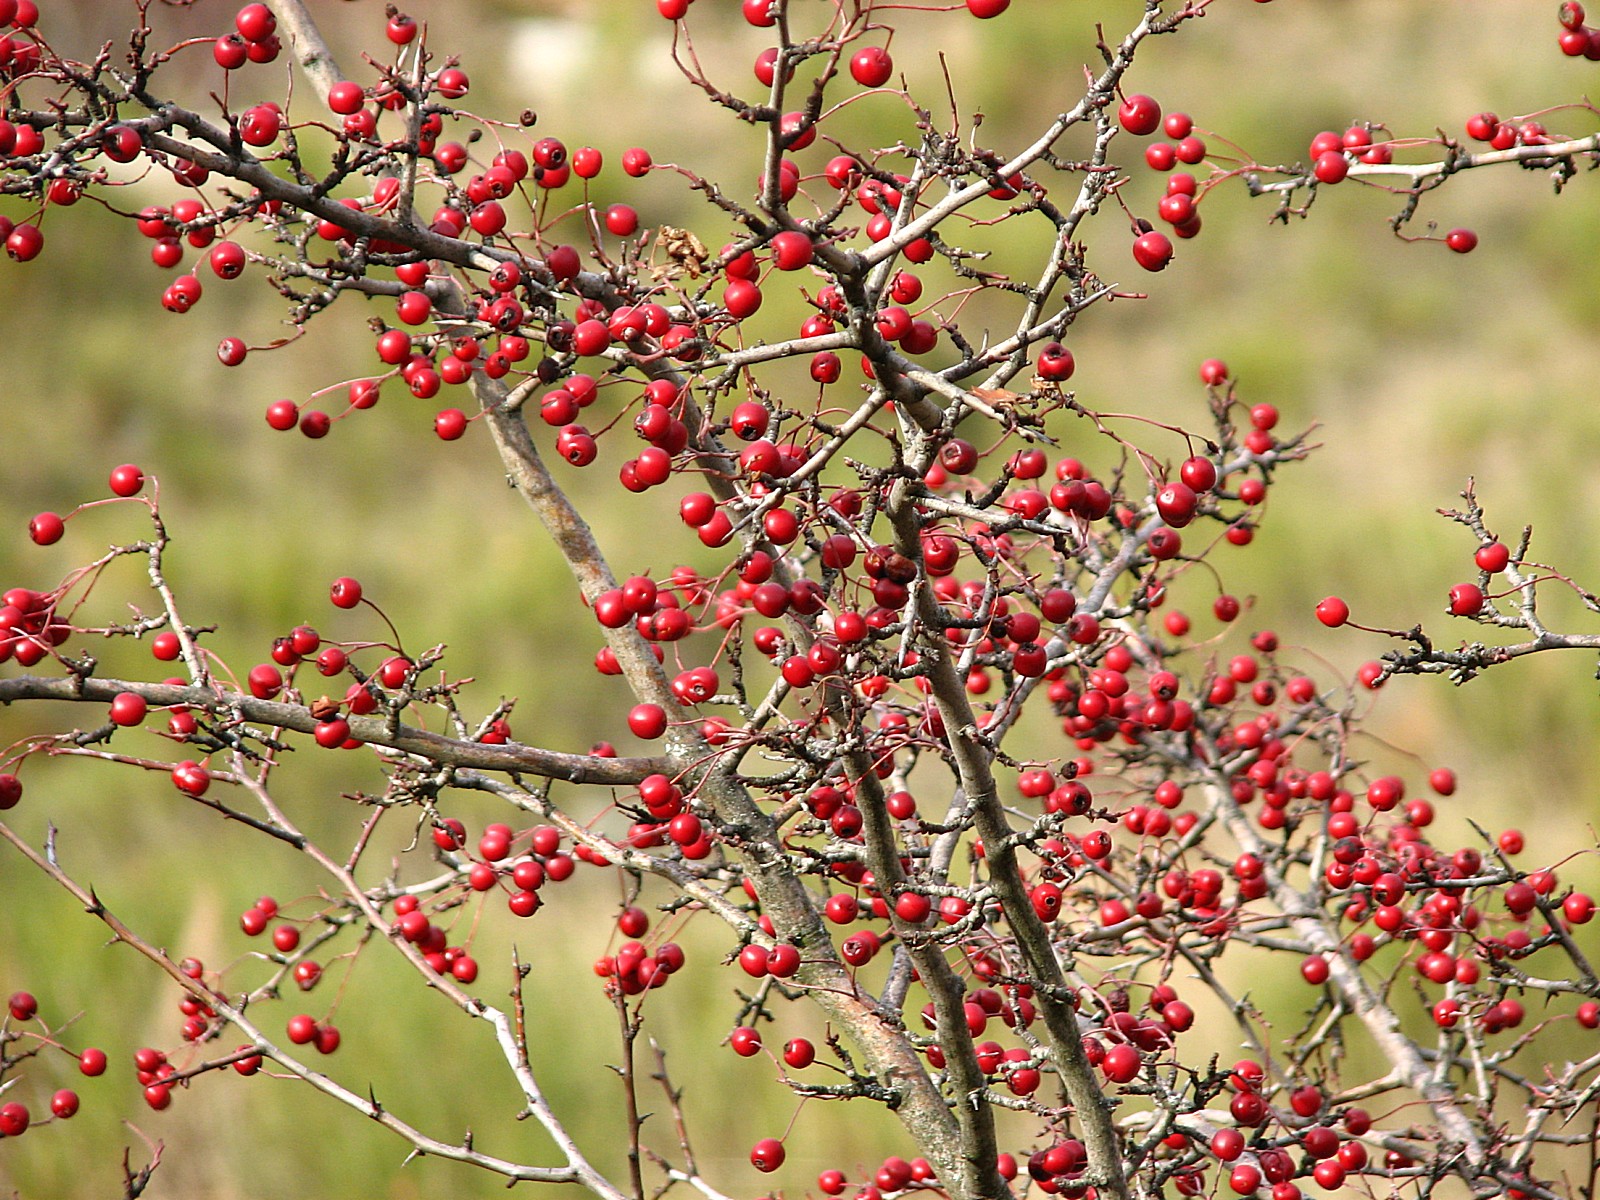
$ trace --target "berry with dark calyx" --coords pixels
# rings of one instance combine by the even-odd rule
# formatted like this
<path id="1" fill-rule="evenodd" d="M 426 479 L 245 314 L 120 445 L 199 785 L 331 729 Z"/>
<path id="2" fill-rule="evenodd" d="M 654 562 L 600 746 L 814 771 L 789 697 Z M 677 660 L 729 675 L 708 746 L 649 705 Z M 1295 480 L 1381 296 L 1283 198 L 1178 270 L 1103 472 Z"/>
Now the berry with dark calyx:
<path id="1" fill-rule="evenodd" d="M 759 1171 L 770 1173 L 781 1167 L 786 1157 L 784 1147 L 781 1141 L 770 1137 L 759 1140 L 752 1149 L 750 1155 L 751 1164 Z"/>
<path id="2" fill-rule="evenodd" d="M 770 410 L 764 405 L 753 401 L 747 401 L 737 406 L 730 417 L 730 428 L 737 437 L 745 441 L 752 441 L 762 437 L 766 434 L 771 418 Z"/>
<path id="3" fill-rule="evenodd" d="M 359 582 L 349 577 L 342 577 L 335 580 L 330 589 L 330 600 L 337 608 L 352 609 L 362 601 L 362 589 Z"/>
<path id="4" fill-rule="evenodd" d="M 1052 382 L 1063 382 L 1071 378 L 1076 365 L 1073 353 L 1058 342 L 1050 342 L 1041 349 L 1036 364 L 1036 370 L 1040 377 Z"/>
<path id="5" fill-rule="evenodd" d="M 212 49 L 214 61 L 225 70 L 234 70 L 244 66 L 249 60 L 247 44 L 243 38 L 235 32 L 217 38 Z"/>

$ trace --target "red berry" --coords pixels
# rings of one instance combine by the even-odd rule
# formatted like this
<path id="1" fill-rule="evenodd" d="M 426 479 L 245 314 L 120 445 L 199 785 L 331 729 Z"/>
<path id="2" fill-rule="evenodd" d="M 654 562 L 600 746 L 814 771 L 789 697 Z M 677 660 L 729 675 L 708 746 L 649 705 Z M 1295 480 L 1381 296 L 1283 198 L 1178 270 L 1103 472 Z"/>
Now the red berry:
<path id="1" fill-rule="evenodd" d="M 665 732 L 667 725 L 667 716 L 665 711 L 660 705 L 645 703 L 633 707 L 628 716 L 628 724 L 631 731 L 638 737 L 645 740 L 654 740 L 660 738 Z"/>
<path id="2" fill-rule="evenodd" d="M 811 238 L 805 234 L 797 231 L 783 231 L 774 236 L 772 243 L 774 265 L 781 271 L 792 271 L 801 269 L 811 262 L 814 250 Z"/>
<path id="3" fill-rule="evenodd" d="M 1467 253 L 1474 249 L 1478 243 L 1478 237 L 1474 231 L 1463 228 L 1450 230 L 1445 239 L 1447 246 L 1453 251 L 1463 254 Z"/>
<path id="4" fill-rule="evenodd" d="M 121 692 L 113 700 L 110 711 L 110 720 L 117 725 L 127 727 L 136 726 L 142 723 L 147 713 L 147 703 L 141 695 L 133 692 Z"/>
<path id="5" fill-rule="evenodd" d="M 1213 1154 L 1221 1161 L 1228 1162 L 1236 1160 L 1244 1150 L 1245 1138 L 1237 1129 L 1224 1128 L 1219 1130 L 1212 1136 L 1210 1146 Z"/>
<path id="6" fill-rule="evenodd" d="M 174 767 L 171 774 L 174 785 L 181 791 L 190 796 L 199 797 L 208 789 L 210 781 L 209 773 L 199 764 L 191 760 L 185 760 Z"/>
<path id="7" fill-rule="evenodd" d="M 437 87 L 439 94 L 448 99 L 457 99 L 466 95 L 471 84 L 466 73 L 457 68 L 447 68 L 439 72 L 437 79 Z"/>
<path id="8" fill-rule="evenodd" d="M 460 409 L 449 408 L 440 411 L 436 416 L 434 422 L 435 433 L 441 440 L 450 441 L 457 440 L 463 436 L 468 426 L 468 418 Z"/>
<path id="9" fill-rule="evenodd" d="M 1127 1083 L 1137 1077 L 1140 1066 L 1140 1055 L 1133 1046 L 1125 1043 L 1110 1047 L 1101 1063 L 1101 1068 L 1108 1080 L 1117 1083 Z"/>
<path id="10" fill-rule="evenodd" d="M 418 31 L 418 25 L 414 18 L 404 14 L 397 13 L 389 19 L 386 28 L 386 35 L 391 42 L 398 45 L 405 45 L 414 40 Z"/>
<path id="11" fill-rule="evenodd" d="M 855 81 L 865 87 L 874 88 L 880 87 L 890 79 L 893 71 L 892 59 L 885 49 L 878 47 L 867 47 L 857 52 L 850 60 L 849 69 Z"/>
<path id="12" fill-rule="evenodd" d="M 1336 628 L 1345 624 L 1349 617 L 1349 607 L 1340 597 L 1330 596 L 1319 602 L 1316 608 L 1316 616 L 1321 623 L 1331 628 Z"/>
<path id="13" fill-rule="evenodd" d="M 1327 150 L 1316 157 L 1313 167 L 1313 174 L 1319 182 L 1330 185 L 1340 182 L 1347 176 L 1350 164 L 1342 150 Z"/>
<path id="14" fill-rule="evenodd" d="M 1499 542 L 1489 542 L 1479 547 L 1474 556 L 1475 563 L 1479 569 L 1491 574 L 1503 571 L 1510 562 L 1510 554 L 1508 548 Z"/>
<path id="15" fill-rule="evenodd" d="M 235 18 L 236 29 L 247 42 L 260 43 L 272 36 L 276 29 L 276 18 L 266 4 L 252 3 L 239 10 Z"/>
<path id="16" fill-rule="evenodd" d="M 294 428 L 298 422 L 299 416 L 298 409 L 291 400 L 280 400 L 269 406 L 266 415 L 266 419 L 270 427 L 279 431 L 286 431 Z"/>
<path id="17" fill-rule="evenodd" d="M 131 497 L 143 488 L 145 480 L 143 472 L 134 464 L 125 464 L 113 469 L 109 479 L 109 487 L 113 494 L 122 497 Z"/>
<path id="18" fill-rule="evenodd" d="M 363 106 L 365 98 L 363 90 L 359 84 L 349 81 L 342 81 L 333 85 L 328 94 L 328 106 L 334 114 L 347 115 L 358 112 Z"/>
<path id="19" fill-rule="evenodd" d="M 23 262 L 30 261 L 38 256 L 43 248 L 44 241 L 42 233 L 34 224 L 19 224 L 14 227 L 5 239 L 6 252 L 14 261 Z"/>
<path id="20" fill-rule="evenodd" d="M 234 70 L 243 66 L 249 60 L 247 42 L 235 32 L 216 39 L 213 45 L 213 53 L 214 61 L 225 70 Z"/>
<path id="21" fill-rule="evenodd" d="M 1151 230 L 1139 236 L 1135 241 L 1133 247 L 1134 258 L 1140 267 L 1151 272 L 1159 272 L 1169 264 L 1173 254 L 1172 243 L 1165 235 Z"/>
<path id="22" fill-rule="evenodd" d="M 1161 111 L 1159 103 L 1152 97 L 1142 94 L 1137 94 L 1127 97 L 1118 109 L 1118 118 L 1124 129 L 1136 136 L 1144 136 L 1155 132 L 1161 125 Z"/>
<path id="23" fill-rule="evenodd" d="M 32 540 L 40 546 L 50 545 L 60 540 L 64 533 L 64 521 L 60 516 L 52 512 L 40 512 L 29 522 L 29 533 Z"/>
<path id="24" fill-rule="evenodd" d="M 751 1163 L 758 1171 L 771 1172 L 776 1170 L 784 1163 L 785 1153 L 783 1144 L 775 1138 L 764 1138 L 757 1142 L 752 1149 L 750 1156 Z"/>

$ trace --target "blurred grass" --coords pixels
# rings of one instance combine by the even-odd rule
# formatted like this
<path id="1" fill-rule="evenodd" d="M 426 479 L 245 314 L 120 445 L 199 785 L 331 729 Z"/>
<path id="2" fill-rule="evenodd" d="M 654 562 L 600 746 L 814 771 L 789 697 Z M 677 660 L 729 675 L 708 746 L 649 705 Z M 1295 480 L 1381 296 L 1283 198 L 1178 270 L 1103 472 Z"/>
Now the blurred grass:
<path id="1" fill-rule="evenodd" d="M 1470 474 L 1502 535 L 1536 524 L 1535 552 L 1582 580 L 1600 576 L 1591 522 L 1596 505 L 1594 182 L 1582 176 L 1556 201 L 1541 178 L 1478 172 L 1426 201 L 1420 221 L 1477 228 L 1483 244 L 1465 259 L 1435 246 L 1397 246 L 1385 225 L 1393 198 L 1344 185 L 1287 228 L 1266 228 L 1270 208 L 1226 186 L 1205 200 L 1205 230 L 1161 277 L 1135 277 L 1112 206 L 1088 226 L 1092 265 L 1151 296 L 1094 309 L 1071 333 L 1078 395 L 1089 407 L 1193 424 L 1202 412 L 1197 362 L 1225 357 L 1247 402 L 1278 404 L 1289 429 L 1320 422 L 1318 454 L 1282 475 L 1251 553 L 1218 552 L 1227 589 L 1257 598 L 1247 620 L 1347 673 L 1386 647 L 1376 637 L 1323 631 L 1307 618 L 1317 598 L 1338 591 L 1366 624 L 1406 626 L 1425 615 L 1443 636 L 1443 593 L 1471 571 L 1469 538 L 1439 518 Z M 512 723 L 522 737 L 577 751 L 618 726 L 622 686 L 592 674 L 593 637 L 573 622 L 575 588 L 503 481 L 480 431 L 443 446 L 430 433 L 435 405 L 388 387 L 379 406 L 319 443 L 268 431 L 263 409 L 372 369 L 360 312 L 329 315 L 294 346 L 225 371 L 210 350 L 226 333 L 268 341 L 282 312 L 255 275 L 229 287 L 207 277 L 205 302 L 181 320 L 159 310 L 162 276 L 117 221 L 84 210 L 50 220 L 45 258 L 0 270 L 8 339 L 0 583 L 47 586 L 101 547 L 139 533 L 131 505 L 84 513 L 56 548 L 29 546 L 21 532 L 30 514 L 100 496 L 110 467 L 133 460 L 161 479 L 173 580 L 190 621 L 219 626 L 205 641 L 238 671 L 264 658 L 272 637 L 305 620 L 339 638 L 381 638 L 371 619 L 328 608 L 326 581 L 355 574 L 417 649 L 446 642 L 451 676 L 476 676 L 475 713 L 503 694 L 523 698 Z M 161 1115 L 141 1111 L 126 1061 L 139 1044 L 173 1045 L 179 1020 L 171 990 L 9 854 L 0 858 L 0 988 L 30 987 L 53 1016 L 82 1011 L 67 1041 L 105 1045 L 117 1066 L 82 1087 L 86 1105 L 72 1128 L 41 1130 L 0 1149 L 0 1182 L 30 1196 L 105 1195 L 116 1187 L 121 1110 L 169 1148 L 153 1195 L 247 1197 L 301 1193 L 399 1197 L 498 1194 L 494 1181 L 426 1158 L 404 1165 L 401 1143 L 285 1081 L 204 1078 Z M 1473 111 L 1520 113 L 1590 88 L 1593 67 L 1558 57 L 1547 0 L 1468 0 L 1449 9 L 1353 0 L 1337 5 L 1219 3 L 1180 35 L 1148 44 L 1130 81 L 1269 162 L 1296 160 L 1317 129 L 1388 119 L 1398 135 L 1458 130 Z M 645 0 L 413 6 L 472 74 L 478 112 L 539 111 L 539 130 L 607 153 L 595 200 L 636 203 L 644 220 L 694 227 L 714 249 L 729 232 L 670 172 L 628 181 L 615 166 L 627 146 L 753 187 L 760 138 L 721 119 L 664 64 L 667 29 Z M 14 826 L 37 842 L 57 824 L 63 862 L 157 943 L 225 965 L 247 951 L 235 917 L 264 891 L 311 914 L 319 881 L 298 856 L 182 807 L 164 779 L 87 763 L 30 773 Z M 1409 772 L 1447 762 L 1463 774 L 1460 797 L 1440 804 L 1443 838 L 1525 821 L 1531 862 L 1563 855 L 1593 805 L 1594 711 L 1588 662 L 1545 656 L 1458 691 L 1436 681 L 1396 680 L 1380 698 L 1365 753 Z M 329 1069 L 446 1140 L 471 1128 L 483 1150 L 537 1157 L 547 1146 L 516 1110 L 487 1038 L 380 955 L 363 954 L 345 984 L 346 1044 Z M 587 868 L 526 925 L 487 912 L 475 943 L 486 998 L 503 996 L 511 940 L 531 963 L 536 1065 L 584 1146 L 609 1168 L 620 1165 L 616 1026 L 587 965 L 605 950 L 617 882 Z M 964 127 L 1003 152 L 1047 119 L 1093 57 L 1093 21 L 1117 31 L 1139 6 L 1017 0 L 1001 21 L 911 17 L 891 46 L 916 95 L 945 119 L 936 50 L 947 60 Z M 794 1106 L 763 1065 L 718 1046 L 733 1007 L 726 939 L 699 921 L 678 932 L 692 967 L 649 1007 L 711 1176 L 734 1190 L 761 1186 L 742 1160 L 755 1131 L 781 1133 Z M 619 495 L 605 454 L 594 471 L 564 474 L 621 571 L 664 571 L 689 551 L 659 534 L 677 494 Z M 902 1147 L 882 1113 L 810 1104 L 780 1180 L 795 1188 L 822 1166 L 865 1164 Z M 282 775 L 282 798 L 294 818 L 332 844 L 354 818 L 339 794 L 379 782 L 361 756 L 322 756 Z M 742 87 L 762 39 L 726 0 L 699 0 L 694 45 L 717 79 Z M 87 1 L 49 6 L 55 41 L 83 47 L 116 33 L 124 7 Z M 829 118 L 852 138 L 889 148 L 907 127 L 903 105 L 874 95 Z M 382 10 L 370 3 L 328 8 L 331 35 L 346 61 L 377 32 Z M 96 592 L 105 619 L 146 598 L 135 564 L 119 563 Z M 232 8 L 210 3 L 156 17 L 189 35 L 221 31 Z M 85 717 L 33 708 L 3 715 L 7 741 Z M 1292 1028 L 1299 980 L 1256 980 L 1254 996 Z M 998 259 L 1026 266 L 1039 227 L 986 231 Z M 105 644 L 103 673 L 147 673 L 142 648 Z M 1139 213 L 1154 207 L 1160 181 L 1140 168 L 1123 196 Z M 1174 594 L 1203 627 L 1212 591 L 1192 576 Z M 369 861 L 399 854 L 411 832 L 391 814 Z M 1106 464 L 1110 449 L 1069 427 L 1063 448 Z M 477 798 L 451 798 L 469 828 L 496 817 Z M 305 1011 L 322 1014 L 342 971 L 333 965 Z M 276 68 L 240 76 L 267 97 L 280 87 Z M 769 302 L 767 333 L 786 332 L 794 310 Z M 70 1080 L 61 1064 L 40 1074 L 39 1095 Z M 1577 134 L 1593 126 L 1577 111 L 1548 118 Z M 806 1030 L 787 1012 L 767 1044 Z M 269 1031 L 296 1010 L 294 998 L 262 1017 Z M 1234 1053 L 1221 1021 L 1209 1025 L 1218 1054 Z M 161 756 L 162 743 L 126 737 L 129 751 Z"/>

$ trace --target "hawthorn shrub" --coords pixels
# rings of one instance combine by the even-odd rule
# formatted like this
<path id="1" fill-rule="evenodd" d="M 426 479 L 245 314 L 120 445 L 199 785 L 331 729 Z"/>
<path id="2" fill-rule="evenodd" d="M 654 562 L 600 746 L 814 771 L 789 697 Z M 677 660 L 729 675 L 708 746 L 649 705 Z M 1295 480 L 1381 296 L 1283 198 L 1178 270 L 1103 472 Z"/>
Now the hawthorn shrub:
<path id="1" fill-rule="evenodd" d="M 173 500 L 140 465 L 107 463 L 105 487 L 18 522 L 14 537 L 75 550 L 65 577 L 3 580 L 0 696 L 23 727 L 0 762 L 9 921 L 28 922 L 31 895 L 59 890 L 120 950 L 105 986 L 72 996 L 48 961 L 8 963 L 9 1013 L 0 1038 L 0 1136 L 111 1165 L 130 1197 L 163 1180 L 165 1113 L 280 1104 L 389 1132 L 398 1151 L 507 1181 L 575 1186 L 610 1200 L 688 1189 L 715 1200 L 763 1186 L 822 1195 L 1205 1195 L 1594 1196 L 1600 1060 L 1591 896 L 1562 876 L 1591 874 L 1592 834 L 1574 829 L 1562 862 L 1528 863 L 1516 829 L 1435 837 L 1436 809 L 1461 803 L 1450 768 L 1391 774 L 1369 762 L 1374 692 L 1397 674 L 1473 675 L 1544 649 L 1600 649 L 1600 635 L 1549 624 L 1547 594 L 1593 617 L 1600 600 L 1488 519 L 1471 484 L 1450 517 L 1473 560 L 1447 611 L 1484 628 L 1459 646 L 1355 616 L 1399 645 L 1347 678 L 1261 628 L 1226 574 L 1317 439 L 1237 381 L 1221 356 L 1195 362 L 1182 424 L 1073 392 L 1075 327 L 1158 288 L 1215 195 L 1248 194 L 1262 216 L 1290 225 L 1360 189 L 1387 199 L 1397 273 L 1413 255 L 1470 255 L 1478 234 L 1430 224 L 1434 192 L 1500 168 L 1581 192 L 1600 148 L 1579 82 L 1534 114 L 1464 113 L 1458 130 L 1409 129 L 1397 113 L 1308 134 L 1299 158 L 1275 164 L 1164 100 L 1150 47 L 1183 40 L 1213 5 L 1131 8 L 1086 48 L 1082 71 L 1048 71 L 1053 121 L 1013 130 L 903 85 L 896 44 L 964 21 L 1024 19 L 1008 0 L 941 6 L 640 0 L 631 19 L 671 30 L 677 92 L 710 139 L 754 132 L 761 152 L 727 178 L 524 113 L 479 113 L 448 26 L 373 7 L 362 57 L 335 56 L 303 3 L 196 6 L 207 36 L 174 35 L 162 7 L 132 4 L 121 41 L 74 46 L 30 0 L 1 0 L 3 238 L 15 272 L 42 271 L 93 205 L 168 274 L 161 305 L 190 324 L 236 278 L 275 288 L 290 333 L 230 331 L 211 370 L 246 370 L 335 325 L 339 360 L 312 395 L 275 399 L 240 440 L 295 439 L 315 491 L 314 442 L 387 420 L 405 393 L 432 406 L 435 438 L 477 443 L 476 467 L 510 483 L 489 525 L 532 518 L 573 580 L 564 629 L 595 648 L 591 678 L 512 699 L 482 695 L 467 676 L 486 645 L 446 653 L 350 571 L 296 600 L 304 620 L 256 632 L 253 661 L 218 655 L 218 623 L 188 606 Z M 166 807 L 260 848 L 227 868 L 254 895 L 221 953 L 201 960 L 98 879 L 96 830 L 64 799 L 86 779 L 161 776 Z M 389 1096 L 340 1064 L 410 991 L 488 1047 L 497 1066 L 468 1132 L 428 1123 L 429 1057 Z M 76 1013 L 110 1008 L 136 956 L 177 1008 L 161 1036 L 107 1047 L 79 1038 Z M 872 1161 L 840 1158 L 811 1179 L 785 1165 L 825 1101 L 883 1115 Z M 703 1158 L 673 1056 L 717 1060 L 719 1119 L 750 1165 Z M 552 1006 L 613 1030 L 604 1086 L 547 1031 Z M 1600 59 L 1600 36 L 1573 2 L 1543 20 L 1549 58 Z M 712 1003 L 725 1036 L 716 1048 L 656 1042 L 663 1009 Z M 580 689 L 603 698 L 592 748 L 575 753 L 540 735 Z M 689 225 L 653 221 L 628 188 L 654 176 L 700 204 Z M 70 1146 L 80 1105 L 122 1114 L 130 1148 Z M 724 73 L 694 43 L 704 28 L 752 47 L 746 73 Z M 619 561 L 609 535 L 648 511 L 649 561 Z M 588 981 L 539 968 L 578 940 L 596 956 Z M 852 134 L 854 108 L 873 103 L 897 121 L 877 144 Z M 404 968 L 382 1003 L 356 982 L 374 957 Z M 355 542 L 362 514 L 341 511 L 300 536 Z M 578 1108 L 608 1110 L 609 1144 L 574 1137 Z M 421 589 L 473 587 L 429 576 L 425 551 L 405 545 Z M 315 870 L 315 885 L 279 894 L 285 858 Z M 1335 594 L 1315 606 L 1323 626 L 1358 624 Z M 566 897 L 604 877 L 611 912 Z M 789 1120 L 769 1122 L 756 1088 L 789 1098 Z M 86 524 L 114 544 L 73 544 Z"/>

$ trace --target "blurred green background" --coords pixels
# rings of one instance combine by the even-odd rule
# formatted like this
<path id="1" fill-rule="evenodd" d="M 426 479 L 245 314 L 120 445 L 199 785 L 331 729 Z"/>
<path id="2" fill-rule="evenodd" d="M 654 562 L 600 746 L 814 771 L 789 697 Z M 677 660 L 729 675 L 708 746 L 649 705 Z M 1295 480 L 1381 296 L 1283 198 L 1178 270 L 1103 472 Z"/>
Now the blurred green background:
<path id="1" fill-rule="evenodd" d="M 1482 243 L 1469 257 L 1393 239 L 1393 197 L 1347 183 L 1285 229 L 1235 184 L 1206 198 L 1203 231 L 1161 276 L 1144 277 L 1127 257 L 1125 223 L 1111 206 L 1086 228 L 1093 267 L 1150 298 L 1096 307 L 1071 332 L 1077 394 L 1089 407 L 1200 424 L 1199 361 L 1224 357 L 1246 402 L 1278 404 L 1288 429 L 1319 423 L 1320 451 L 1282 475 L 1253 548 L 1216 555 L 1226 589 L 1256 600 L 1241 629 L 1267 628 L 1343 677 L 1387 645 L 1358 631 L 1325 632 L 1309 618 L 1320 596 L 1341 593 L 1361 622 L 1402 628 L 1425 618 L 1446 643 L 1443 594 L 1471 574 L 1471 539 L 1436 515 L 1474 474 L 1492 523 L 1508 539 L 1533 522 L 1535 555 L 1590 583 L 1599 580 L 1596 389 L 1599 210 L 1587 176 L 1554 199 L 1543 175 L 1513 170 L 1472 173 L 1426 201 L 1417 223 L 1474 227 Z M 294 346 L 225 371 L 211 351 L 225 334 L 259 344 L 281 334 L 282 307 L 255 272 L 228 286 L 205 274 L 205 301 L 181 319 L 159 307 L 166 280 L 127 226 L 87 207 L 48 219 L 42 259 L 0 268 L 7 343 L 0 505 L 0 586 L 47 587 L 112 542 L 139 536 L 138 509 L 116 504 L 75 517 L 62 544 L 40 550 L 24 534 L 31 514 L 102 497 L 110 467 L 132 460 L 157 477 L 173 544 L 168 569 L 189 621 L 218 627 L 206 644 L 241 673 L 302 620 L 337 638 L 381 637 L 369 618 L 329 608 L 326 581 L 354 574 L 418 649 L 446 642 L 451 675 L 476 677 L 472 713 L 517 695 L 513 726 L 522 738 L 573 751 L 618 734 L 625 694 L 589 666 L 597 642 L 575 606 L 576 589 L 503 479 L 481 430 L 446 446 L 430 432 L 436 404 L 387 389 L 380 405 L 317 443 L 267 429 L 263 409 L 374 370 L 364 313 L 331 313 Z M 107 1078 L 82 1082 L 83 1114 L 0 1147 L 0 1183 L 32 1198 L 112 1194 L 121 1145 L 159 1138 L 168 1147 L 153 1196 L 496 1195 L 494 1179 L 426 1159 L 402 1167 L 403 1144 L 289 1082 L 206 1077 L 159 1115 L 142 1109 L 127 1061 L 136 1046 L 176 1044 L 176 994 L 9 851 L 0 855 L 0 990 L 32 989 L 53 1021 L 80 1012 L 65 1041 L 105 1046 L 115 1063 Z M 1593 88 L 1596 65 L 1560 57 L 1549 0 L 1465 0 L 1451 5 L 1220 0 L 1179 35 L 1147 44 L 1129 82 L 1270 163 L 1298 160 L 1317 130 L 1376 120 L 1400 135 L 1460 134 L 1473 112 L 1523 115 Z M 631 181 L 615 165 L 632 144 L 738 189 L 757 177 L 761 142 L 682 81 L 667 59 L 669 28 L 647 0 L 415 4 L 438 52 L 460 54 L 479 114 L 538 110 L 538 131 L 603 149 L 608 165 L 592 193 L 721 244 L 730 230 L 670 171 Z M 156 942 L 220 967 L 246 953 L 236 916 L 267 890 L 307 917 L 320 882 L 305 862 L 181 804 L 165 780 L 86 763 L 28 770 L 29 793 L 11 823 L 37 843 L 54 822 L 63 863 Z M 1462 689 L 1407 678 L 1387 687 L 1360 753 L 1418 778 L 1434 764 L 1456 767 L 1463 790 L 1440 807 L 1441 840 L 1521 822 L 1539 863 L 1592 843 L 1595 704 L 1592 663 L 1545 655 Z M 547 1146 L 516 1109 L 485 1030 L 470 1028 L 409 974 L 365 954 L 345 981 L 346 1043 L 329 1070 L 447 1141 L 471 1128 L 485 1151 L 537 1158 Z M 607 949 L 616 880 L 588 870 L 527 924 L 488 911 L 476 942 L 483 996 L 502 998 L 511 938 L 532 965 L 536 1066 L 588 1152 L 609 1168 L 620 1161 L 616 1023 L 587 964 Z M 914 94 L 943 119 L 942 53 L 963 119 L 991 147 L 1013 149 L 1075 95 L 1100 20 L 1114 36 L 1137 16 L 1138 4 L 1016 0 L 1001 20 L 901 12 L 891 49 Z M 786 1128 L 794 1100 L 719 1043 L 733 1008 L 726 939 L 702 922 L 681 932 L 693 966 L 649 1007 L 710 1176 L 733 1193 L 771 1185 L 743 1166 L 750 1142 Z M 620 494 L 606 451 L 592 472 L 564 473 L 620 572 L 662 572 L 700 547 L 660 537 L 678 493 Z M 801 1191 L 822 1166 L 853 1166 L 905 1149 L 878 1113 L 808 1106 L 778 1184 Z M 294 765 L 279 782 L 290 815 L 333 844 L 359 816 L 339 796 L 381 780 L 355 755 Z M 698 0 L 689 27 L 712 78 L 753 96 L 748 64 L 767 41 L 739 19 L 737 0 Z M 45 26 L 53 44 L 82 54 L 125 28 L 127 5 L 51 0 Z M 904 103 L 873 96 L 830 117 L 843 138 L 886 147 L 909 133 Z M 315 6 L 345 64 L 381 40 L 382 6 L 369 1 Z M 117 564 L 90 605 L 107 620 L 149 601 L 135 564 Z M 230 28 L 232 5 L 154 11 L 169 40 Z M 0 717 L 4 742 L 88 718 L 34 707 Z M 1150 213 L 1161 185 L 1123 138 L 1130 206 Z M 219 86 L 204 46 L 173 64 L 187 98 Z M 35 1105 L 76 1078 L 60 1055 L 18 1087 Z M 234 98 L 282 98 L 286 67 L 240 72 Z M 103 673 L 148 674 L 143 647 L 105 644 Z M 1027 264 L 1038 227 L 989 235 L 1000 257 Z M 1206 621 L 1213 585 L 1194 576 L 1173 600 Z M 1552 130 L 1588 135 L 1594 114 L 1578 109 L 1547 114 Z M 303 1009 L 322 1016 L 343 972 L 333 967 Z M 1073 427 L 1064 448 L 1104 464 L 1107 450 Z M 497 816 L 470 797 L 453 810 L 475 828 Z M 766 1038 L 822 1033 L 794 1013 Z M 1298 980 L 1257 992 L 1294 1010 Z M 129 753 L 164 754 L 147 734 L 119 739 Z M 796 310 L 768 302 L 781 333 Z"/>

